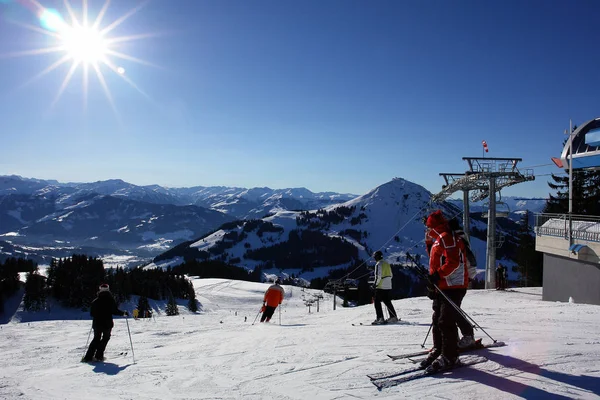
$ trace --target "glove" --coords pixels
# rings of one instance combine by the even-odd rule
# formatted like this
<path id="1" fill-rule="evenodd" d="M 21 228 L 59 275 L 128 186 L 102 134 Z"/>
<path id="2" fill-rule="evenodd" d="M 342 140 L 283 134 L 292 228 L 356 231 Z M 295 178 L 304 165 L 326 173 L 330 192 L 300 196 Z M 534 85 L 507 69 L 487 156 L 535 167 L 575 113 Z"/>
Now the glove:
<path id="1" fill-rule="evenodd" d="M 428 278 L 429 282 L 433 285 L 438 284 L 436 283 L 440 280 L 440 276 L 438 272 L 438 271 L 433 272 L 435 273 L 429 275 Z"/>
<path id="2" fill-rule="evenodd" d="M 123 314 L 123 316 L 127 316 L 125 317 L 129 316 L 129 315 L 128 311 L 124 311 Z"/>
<path id="3" fill-rule="evenodd" d="M 432 300 L 438 299 L 437 298 L 438 294 L 435 288 L 431 285 L 427 285 L 427 297 Z"/>

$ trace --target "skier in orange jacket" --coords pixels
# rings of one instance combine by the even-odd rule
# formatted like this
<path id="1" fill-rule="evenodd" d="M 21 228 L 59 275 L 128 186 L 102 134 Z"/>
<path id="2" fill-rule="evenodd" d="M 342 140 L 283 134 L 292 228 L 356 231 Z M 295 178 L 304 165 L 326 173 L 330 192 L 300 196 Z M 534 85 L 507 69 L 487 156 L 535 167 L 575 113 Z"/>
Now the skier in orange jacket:
<path id="1" fill-rule="evenodd" d="M 263 301 L 263 307 L 262 309 L 263 313 L 260 322 L 269 322 L 274 313 L 277 306 L 281 304 L 284 298 L 285 293 L 284 289 L 280 285 L 280 280 L 276 279 L 273 285 L 271 285 L 265 293 Z"/>

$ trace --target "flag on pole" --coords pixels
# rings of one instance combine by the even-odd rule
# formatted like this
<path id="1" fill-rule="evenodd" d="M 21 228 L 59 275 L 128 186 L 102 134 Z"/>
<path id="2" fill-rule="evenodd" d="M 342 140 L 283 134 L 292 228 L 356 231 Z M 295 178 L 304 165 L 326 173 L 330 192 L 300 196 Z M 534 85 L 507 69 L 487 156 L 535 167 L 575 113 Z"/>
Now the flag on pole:
<path id="1" fill-rule="evenodd" d="M 482 143 L 484 150 L 487 154 L 488 151 L 488 146 L 486 141 L 484 140 L 483 139 Z"/>

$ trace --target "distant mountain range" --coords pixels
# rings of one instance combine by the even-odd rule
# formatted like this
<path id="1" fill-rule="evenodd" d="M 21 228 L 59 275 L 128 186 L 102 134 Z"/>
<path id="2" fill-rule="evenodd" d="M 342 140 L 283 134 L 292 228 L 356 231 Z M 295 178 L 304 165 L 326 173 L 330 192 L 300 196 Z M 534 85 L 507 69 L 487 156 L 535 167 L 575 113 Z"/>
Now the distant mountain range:
<path id="1" fill-rule="evenodd" d="M 278 210 L 298 209 L 303 210 L 320 208 L 357 197 L 351 194 L 325 193 L 314 193 L 304 188 L 289 189 L 209 187 L 175 188 L 165 188 L 157 185 L 139 186 L 127 183 L 121 180 L 112 180 L 89 183 L 61 183 L 54 180 L 31 179 L 14 176 L 0 176 L 0 257 L 15 255 L 29 256 L 43 262 L 56 252 L 62 253 L 85 248 L 90 255 L 101 255 L 110 253 L 132 257 L 136 262 L 141 257 L 150 257 L 180 243 L 200 236 L 215 229 L 226 222 L 246 218 L 256 218 Z"/>

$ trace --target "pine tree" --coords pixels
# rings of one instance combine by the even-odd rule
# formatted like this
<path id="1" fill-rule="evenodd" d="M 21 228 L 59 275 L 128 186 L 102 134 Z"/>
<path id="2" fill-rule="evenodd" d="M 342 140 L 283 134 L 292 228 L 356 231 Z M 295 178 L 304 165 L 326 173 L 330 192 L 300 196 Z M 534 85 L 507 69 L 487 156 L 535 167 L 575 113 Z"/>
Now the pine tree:
<path id="1" fill-rule="evenodd" d="M 518 233 L 518 244 L 516 258 L 517 265 L 515 269 L 521 276 L 524 286 L 541 286 L 543 281 L 543 264 L 542 253 L 535 251 L 535 237 L 532 228 L 529 223 L 530 212 L 526 211 L 520 222 L 520 229 Z"/>
<path id="2" fill-rule="evenodd" d="M 188 298 L 189 298 L 187 307 L 190 312 L 194 312 L 194 313 L 198 311 L 198 303 L 196 299 L 195 291 L 190 281 L 189 285 L 188 294 Z"/>
<path id="3" fill-rule="evenodd" d="M 168 301 L 165 312 L 167 316 L 172 316 L 180 314 L 178 310 L 177 303 L 175 302 L 175 298 L 171 295 L 170 294 Z"/>
<path id="4" fill-rule="evenodd" d="M 550 194 L 544 209 L 544 213 L 554 213 L 563 214 L 568 212 L 568 182 L 569 178 L 564 176 L 556 175 L 552 172 L 551 177 L 553 182 L 548 182 L 548 186 L 554 191 L 556 191 L 555 195 Z"/>
<path id="5" fill-rule="evenodd" d="M 25 292 L 23 300 L 25 310 L 30 311 L 38 311 L 46 307 L 46 297 L 45 278 L 41 276 L 37 270 L 27 273 L 25 285 Z"/>
<path id="6" fill-rule="evenodd" d="M 572 175 L 572 213 L 576 215 L 600 215 L 600 171 L 584 170 L 574 169 Z M 551 174 L 552 182 L 548 182 L 548 186 L 554 191 L 556 191 L 555 195 L 550 194 L 544 212 L 551 213 L 565 214 L 569 212 L 569 175 L 561 175 Z M 573 131 L 577 130 L 577 126 L 573 126 Z M 563 147 L 567 144 L 566 139 L 563 143 Z"/>

